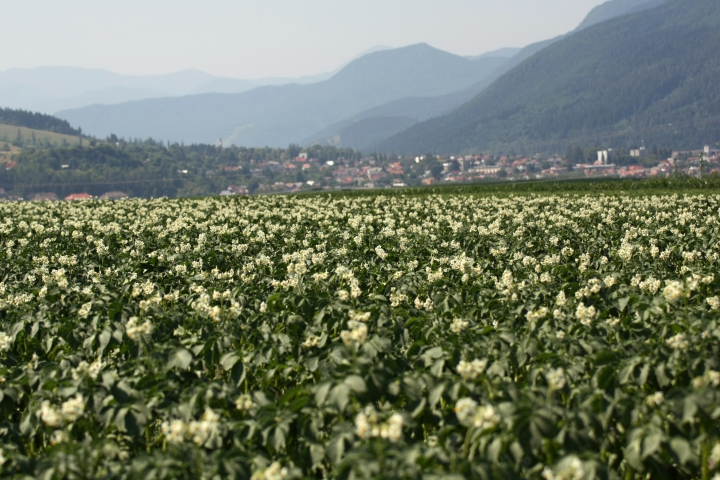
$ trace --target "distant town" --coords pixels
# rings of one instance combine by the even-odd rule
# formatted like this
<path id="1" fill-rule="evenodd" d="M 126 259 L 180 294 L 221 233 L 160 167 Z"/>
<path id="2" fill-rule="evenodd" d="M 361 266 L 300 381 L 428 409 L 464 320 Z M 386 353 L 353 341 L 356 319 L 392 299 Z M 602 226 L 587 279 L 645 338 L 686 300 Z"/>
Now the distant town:
<path id="1" fill-rule="evenodd" d="M 334 160 L 321 160 L 301 150 L 295 157 L 280 161 L 257 161 L 251 158 L 202 172 L 177 171 L 177 177 L 190 179 L 191 175 L 206 179 L 223 180 L 220 184 L 225 186 L 213 193 L 221 196 L 343 190 L 396 188 L 446 184 L 554 179 L 574 179 L 590 177 L 626 178 L 664 177 L 678 174 L 696 176 L 720 172 L 720 150 L 705 145 L 702 149 L 687 151 L 673 151 L 669 149 L 640 147 L 626 150 L 594 148 L 584 150 L 577 147 L 569 148 L 564 155 L 477 155 L 455 156 L 451 155 L 402 157 L 377 154 L 369 155 L 357 155 L 353 158 L 340 157 Z M 38 192 L 24 198 L 0 188 L 0 201 L 27 200 L 31 201 L 118 200 L 134 196 L 118 189 L 110 190 L 100 195 L 92 195 L 81 188 L 67 196 L 49 192 Z M 16 167 L 16 161 L 6 161 L 3 166 L 7 172 Z M 60 165 L 60 170 L 67 169 L 69 165 Z"/>
<path id="2" fill-rule="evenodd" d="M 429 156 L 387 158 L 375 156 L 366 156 L 357 161 L 340 159 L 323 163 L 302 153 L 294 161 L 282 162 L 251 162 L 253 178 L 259 181 L 252 190 L 246 185 L 230 186 L 219 195 L 243 195 L 251 193 L 290 192 L 316 189 L 331 190 L 357 188 L 373 189 L 378 188 L 393 188 L 450 183 L 457 183 L 598 177 L 641 178 L 684 174 L 694 176 L 705 174 L 720 172 L 720 150 L 706 146 L 702 149 L 690 151 L 673 151 L 670 156 L 662 160 L 658 159 L 658 153 L 642 147 L 624 152 L 611 149 L 597 150 L 595 161 L 579 163 L 569 162 L 567 156 L 479 155 L 457 156 L 435 156 L 433 168 L 425 169 Z M 271 183 L 261 182 L 268 170 L 277 175 L 296 177 L 301 173 L 302 181 L 278 181 Z M 229 170 L 241 167 L 225 167 Z"/>

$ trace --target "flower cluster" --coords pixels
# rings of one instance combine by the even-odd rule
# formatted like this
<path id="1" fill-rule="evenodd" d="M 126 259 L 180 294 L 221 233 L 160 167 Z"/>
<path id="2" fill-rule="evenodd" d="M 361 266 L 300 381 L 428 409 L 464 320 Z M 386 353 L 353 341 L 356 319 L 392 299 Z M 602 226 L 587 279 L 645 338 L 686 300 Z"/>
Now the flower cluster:
<path id="1" fill-rule="evenodd" d="M 404 422 L 403 416 L 398 413 L 393 414 L 384 422 L 380 420 L 378 414 L 372 406 L 369 406 L 355 416 L 355 428 L 356 434 L 360 439 L 371 438 L 381 438 L 393 442 L 397 442 L 402 439 L 403 427 Z"/>

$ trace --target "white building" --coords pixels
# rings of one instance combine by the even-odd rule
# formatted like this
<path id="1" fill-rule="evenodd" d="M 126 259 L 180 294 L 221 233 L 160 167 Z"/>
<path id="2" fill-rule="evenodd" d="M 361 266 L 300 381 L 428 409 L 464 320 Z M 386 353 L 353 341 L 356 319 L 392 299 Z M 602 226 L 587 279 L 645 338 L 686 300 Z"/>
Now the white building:
<path id="1" fill-rule="evenodd" d="M 630 156 L 632 157 L 639 158 L 644 157 L 648 155 L 648 151 L 647 150 L 644 146 L 637 149 L 630 150 Z"/>
<path id="2" fill-rule="evenodd" d="M 609 161 L 615 158 L 618 154 L 612 149 L 605 150 L 597 151 L 598 159 L 595 165 L 608 165 Z"/>

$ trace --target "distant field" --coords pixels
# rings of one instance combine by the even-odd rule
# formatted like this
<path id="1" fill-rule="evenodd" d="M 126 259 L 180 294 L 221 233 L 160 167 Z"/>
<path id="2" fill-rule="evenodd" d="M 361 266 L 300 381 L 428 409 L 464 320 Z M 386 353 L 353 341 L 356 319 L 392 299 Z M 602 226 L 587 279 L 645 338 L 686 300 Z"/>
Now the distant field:
<path id="1" fill-rule="evenodd" d="M 46 141 L 56 146 L 62 145 L 64 139 L 70 145 L 79 143 L 78 137 L 50 132 L 21 127 L 10 125 L 0 124 L 0 148 L 2 148 L 2 143 L 10 143 L 17 139 L 19 131 L 23 141 L 29 144 L 32 140 L 34 134 L 36 142 L 44 143 Z"/>

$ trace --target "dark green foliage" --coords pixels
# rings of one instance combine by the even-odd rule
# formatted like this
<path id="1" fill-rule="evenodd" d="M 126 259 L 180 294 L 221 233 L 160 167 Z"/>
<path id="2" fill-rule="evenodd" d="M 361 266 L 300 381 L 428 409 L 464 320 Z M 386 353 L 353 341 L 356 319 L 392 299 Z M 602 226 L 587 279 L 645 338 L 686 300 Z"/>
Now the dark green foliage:
<path id="1" fill-rule="evenodd" d="M 716 122 L 709 122 L 720 110 L 720 85 L 717 81 L 720 59 L 717 53 L 720 42 L 720 3 L 713 0 L 675 0 L 655 9 L 605 22 L 565 38 L 527 60 L 504 76 L 470 102 L 449 115 L 420 124 L 382 144 L 381 149 L 398 152 L 433 151 L 439 152 L 484 151 L 515 149 L 530 151 L 565 149 L 568 144 L 598 142 L 619 146 L 639 145 L 643 139 L 648 143 L 671 144 L 678 148 L 690 148 L 720 140 Z"/>
<path id="2" fill-rule="evenodd" d="M 8 108 L 0 108 L 0 124 L 12 125 L 62 134 L 78 136 L 82 134 L 81 129 L 75 129 L 65 120 L 49 115 L 21 110 L 16 110 Z"/>
<path id="3" fill-rule="evenodd" d="M 699 178 L 682 175 L 678 175 L 667 178 L 649 179 L 581 179 L 559 180 L 515 181 L 454 185 L 449 184 L 424 187 L 416 187 L 388 190 L 383 190 L 381 195 L 389 197 L 419 196 L 443 194 L 487 195 L 507 196 L 507 195 L 535 193 L 540 194 L 573 194 L 626 195 L 635 193 L 640 195 L 674 193 L 679 194 L 695 192 L 711 193 L 720 192 L 720 175 L 715 173 Z M 321 195 L 356 197 L 373 197 L 379 192 L 371 190 L 346 190 L 339 192 L 325 193 Z M 318 195 L 312 193 L 302 195 Z"/>
<path id="4" fill-rule="evenodd" d="M 98 196 L 110 191 L 121 191 L 134 197 L 189 196 L 215 195 L 230 185 L 248 185 L 252 178 L 251 167 L 262 162 L 291 160 L 300 152 L 296 144 L 288 149 L 254 148 L 222 148 L 209 145 L 182 146 L 177 144 L 166 147 L 162 143 L 151 140 L 143 142 L 125 142 L 112 135 L 107 143 L 95 142 L 91 145 L 46 149 L 28 148 L 14 157 L 17 164 L 12 170 L 0 169 L 0 187 L 26 198 L 31 198 L 34 193 L 51 192 L 62 198 L 73 193 L 85 193 Z M 355 158 L 359 155 L 352 150 L 318 146 L 303 150 L 311 157 L 323 162 L 340 158 Z M 222 167 L 241 167 L 232 171 L 223 171 Z"/>

